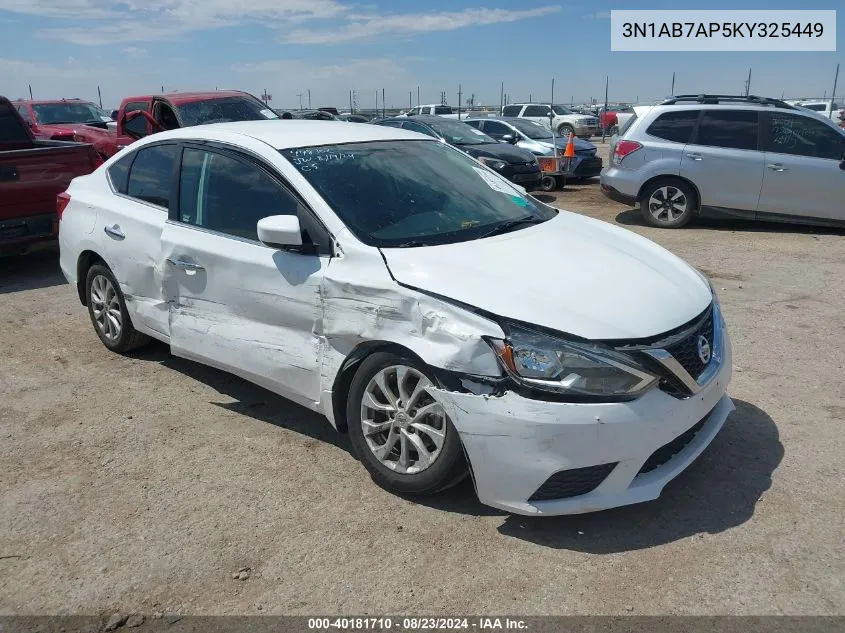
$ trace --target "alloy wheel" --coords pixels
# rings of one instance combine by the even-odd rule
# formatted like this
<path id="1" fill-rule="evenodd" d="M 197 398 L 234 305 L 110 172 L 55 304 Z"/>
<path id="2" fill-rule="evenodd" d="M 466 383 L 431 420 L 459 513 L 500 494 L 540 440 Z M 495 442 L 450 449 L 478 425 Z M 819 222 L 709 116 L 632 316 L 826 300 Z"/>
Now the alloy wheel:
<path id="1" fill-rule="evenodd" d="M 439 457 L 443 448 L 447 431 L 447 418 L 442 406 L 427 392 L 432 383 L 425 375 L 413 368 L 403 365 L 394 365 L 380 370 L 369 381 L 363 395 L 361 407 L 361 424 L 366 444 L 382 465 L 398 473 L 407 474 L 418 474 L 430 467 Z"/>
<path id="2" fill-rule="evenodd" d="M 656 220 L 672 222 L 679 218 L 687 211 L 688 203 L 687 198 L 683 191 L 671 185 L 665 185 L 655 190 L 651 195 L 648 201 L 648 208 L 649 212 Z"/>
<path id="3" fill-rule="evenodd" d="M 96 275 L 91 282 L 90 298 L 95 324 L 102 335 L 110 341 L 117 341 L 121 335 L 123 328 L 122 314 L 118 297 L 112 282 L 105 275 Z"/>

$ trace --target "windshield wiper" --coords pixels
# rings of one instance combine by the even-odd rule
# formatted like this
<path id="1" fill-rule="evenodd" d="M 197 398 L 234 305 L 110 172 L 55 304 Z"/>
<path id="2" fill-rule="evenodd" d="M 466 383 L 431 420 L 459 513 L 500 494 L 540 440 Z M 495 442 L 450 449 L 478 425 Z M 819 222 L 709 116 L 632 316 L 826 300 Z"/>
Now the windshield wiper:
<path id="1" fill-rule="evenodd" d="M 527 216 L 522 218 L 506 221 L 497 225 L 488 232 L 481 235 L 479 239 L 501 234 L 509 232 L 520 226 L 539 224 L 545 222 L 544 219 L 534 216 Z"/>
<path id="2" fill-rule="evenodd" d="M 389 248 L 409 248 L 418 247 L 431 246 L 431 244 L 427 242 L 423 242 L 418 240 L 412 240 L 393 246 Z"/>

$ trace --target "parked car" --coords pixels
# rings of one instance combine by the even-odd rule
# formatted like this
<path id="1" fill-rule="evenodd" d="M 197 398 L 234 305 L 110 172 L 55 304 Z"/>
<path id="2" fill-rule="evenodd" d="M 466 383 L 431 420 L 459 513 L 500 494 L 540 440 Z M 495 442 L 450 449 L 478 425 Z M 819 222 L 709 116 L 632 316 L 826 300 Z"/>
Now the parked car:
<path id="1" fill-rule="evenodd" d="M 56 196 L 66 188 L 74 177 L 90 173 L 102 162 L 91 146 L 69 142 L 35 139 L 31 130 L 12 103 L 4 97 L 0 97 L 0 253 L 18 252 L 40 242 L 55 241 L 58 230 Z"/>
<path id="2" fill-rule="evenodd" d="M 528 189 L 538 188 L 542 177 L 539 164 L 536 159 L 530 152 L 502 144 L 475 128 L 461 121 L 445 119 L 441 116 L 413 116 L 412 119 L 397 117 L 375 121 L 376 125 L 401 128 L 439 139 L 468 154 L 509 180 Z"/>
<path id="3" fill-rule="evenodd" d="M 338 120 L 338 117 L 331 113 L 323 110 L 317 110 L 311 109 L 309 110 L 297 110 L 281 111 L 282 118 L 302 119 L 309 120 Z"/>
<path id="4" fill-rule="evenodd" d="M 62 99 L 58 100 L 20 100 L 12 102 L 37 139 L 74 140 L 74 130 L 81 125 L 85 124 L 107 129 L 107 124 L 112 122 L 112 117 L 106 112 L 93 103 L 76 99 Z"/>
<path id="5" fill-rule="evenodd" d="M 645 221 L 652 226 L 671 228 L 683 226 L 695 217 L 725 217 L 845 226 L 845 132 L 816 114 L 774 99 L 739 96 L 682 95 L 666 101 L 661 105 L 635 108 L 635 118 L 610 145 L 610 165 L 601 173 L 601 190 L 610 198 L 632 206 L 638 203 Z"/>
<path id="6" fill-rule="evenodd" d="M 492 118 L 466 120 L 467 124 L 479 129 L 492 138 L 500 142 L 510 143 L 537 156 L 553 156 L 557 147 L 558 155 L 564 151 L 568 143 L 568 138 L 552 135 L 551 129 L 539 123 L 526 119 L 516 118 L 496 117 Z M 599 176 L 602 169 L 602 159 L 596 155 L 598 150 L 595 145 L 588 141 L 576 137 L 573 142 L 575 147 L 575 156 L 566 177 L 584 179 Z"/>
<path id="7" fill-rule="evenodd" d="M 562 105 L 556 105 L 552 108 L 547 104 L 512 104 L 503 106 L 502 115 L 508 117 L 518 117 L 536 121 L 553 129 L 560 135 L 568 135 L 572 133 L 581 138 L 589 139 L 598 132 L 599 121 L 597 117 L 588 115 L 578 114 Z"/>
<path id="8" fill-rule="evenodd" d="M 546 206 L 445 142 L 392 127 L 291 121 L 229 123 L 169 131 L 143 139 L 93 173 L 72 182 L 60 224 L 61 269 L 89 312 L 95 333 L 109 350 L 124 353 L 154 338 L 169 344 L 172 353 L 236 374 L 325 415 L 339 431 L 348 432 L 356 455 L 378 484 L 402 494 L 434 494 L 465 478 L 469 470 L 481 502 L 518 514 L 551 515 L 593 511 L 653 499 L 709 445 L 734 407 L 725 392 L 731 375 L 731 347 L 716 295 L 705 276 L 658 245 L 620 227 Z"/>
<path id="9" fill-rule="evenodd" d="M 634 111 L 632 106 L 608 106 L 606 111 L 603 107 L 599 114 L 599 121 L 600 129 L 604 132 L 611 135 L 616 134 L 619 129 L 619 122 L 618 118 L 620 114 L 625 114 L 632 115 Z M 623 116 L 623 124 L 629 117 Z"/>
<path id="10" fill-rule="evenodd" d="M 816 112 L 820 115 L 833 121 L 838 123 L 840 106 L 828 100 L 821 100 L 817 101 L 807 100 L 792 100 L 785 102 L 791 105 L 799 107 Z"/>
<path id="11" fill-rule="evenodd" d="M 408 111 L 396 116 L 401 118 L 415 116 L 441 116 L 447 118 L 458 119 L 458 109 L 451 106 L 438 104 L 429 104 L 425 105 L 420 105 L 410 109 Z"/>
<path id="12" fill-rule="evenodd" d="M 370 121 L 367 117 L 357 114 L 342 114 L 338 116 L 339 120 L 348 122 L 359 123 L 367 123 Z"/>
<path id="13" fill-rule="evenodd" d="M 211 91 L 207 92 L 188 92 L 130 97 L 123 100 L 119 109 L 116 129 L 106 129 L 84 125 L 77 128 L 74 137 L 75 141 L 91 143 L 103 157 L 109 157 L 138 139 L 160 131 L 215 122 L 275 119 L 279 117 L 261 101 L 248 93 L 237 91 Z"/>

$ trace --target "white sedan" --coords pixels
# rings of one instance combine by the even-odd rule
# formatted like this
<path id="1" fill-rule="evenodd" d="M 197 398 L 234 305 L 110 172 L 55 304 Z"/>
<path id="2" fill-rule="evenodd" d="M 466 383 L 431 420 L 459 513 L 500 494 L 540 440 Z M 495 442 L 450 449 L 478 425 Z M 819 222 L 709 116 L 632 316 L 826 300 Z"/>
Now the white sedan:
<path id="1" fill-rule="evenodd" d="M 107 348 L 123 354 L 154 338 L 168 343 L 173 354 L 226 370 L 324 414 L 339 431 L 349 433 L 356 454 L 378 484 L 400 493 L 430 495 L 471 474 L 481 502 L 516 513 L 549 515 L 586 512 L 653 499 L 707 447 L 734 408 L 726 392 L 731 370 L 731 350 L 718 301 L 706 277 L 667 251 L 630 231 L 544 205 L 467 155 L 429 137 L 390 127 L 315 121 L 268 121 L 216 124 L 159 133 L 129 146 L 90 175 L 76 179 L 59 199 L 61 268 L 89 312 L 96 334 Z"/>

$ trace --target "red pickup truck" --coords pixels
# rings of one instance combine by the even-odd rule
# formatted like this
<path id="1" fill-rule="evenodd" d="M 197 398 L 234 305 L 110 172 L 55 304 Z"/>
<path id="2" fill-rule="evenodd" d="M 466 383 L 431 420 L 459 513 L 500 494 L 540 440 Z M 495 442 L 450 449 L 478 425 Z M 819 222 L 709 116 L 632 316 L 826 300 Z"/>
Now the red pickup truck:
<path id="1" fill-rule="evenodd" d="M 266 104 L 248 93 L 237 91 L 212 91 L 208 92 L 190 92 L 130 97 L 123 100 L 118 111 L 116 129 L 103 129 L 99 126 L 81 126 L 76 129 L 74 140 L 93 144 L 101 156 L 108 158 L 124 147 L 138 139 L 156 132 L 189 126 L 218 122 L 275 119 L 280 118 Z"/>
<path id="2" fill-rule="evenodd" d="M 58 235 L 57 195 L 65 190 L 73 178 L 92 172 L 102 161 L 91 145 L 52 140 L 36 140 L 18 111 L 8 99 L 0 96 L 0 253 L 16 253 L 35 243 L 54 240 Z"/>
<path id="3" fill-rule="evenodd" d="M 602 108 L 599 114 L 600 124 L 600 129 L 601 129 L 608 133 L 612 133 L 618 124 L 617 113 L 633 113 L 634 111 L 631 106 L 609 106 L 606 111 Z"/>
<path id="4" fill-rule="evenodd" d="M 109 114 L 90 102 L 74 99 L 62 99 L 60 100 L 19 100 L 12 103 L 32 131 L 35 139 L 73 140 L 75 129 L 82 125 L 92 125 L 106 130 L 112 120 Z"/>

